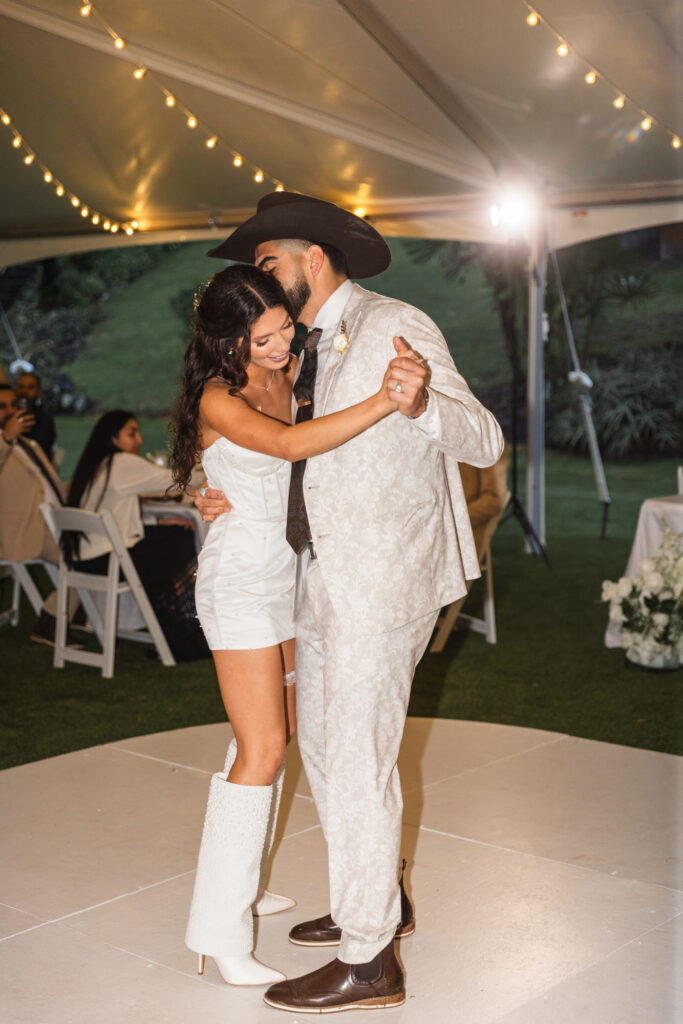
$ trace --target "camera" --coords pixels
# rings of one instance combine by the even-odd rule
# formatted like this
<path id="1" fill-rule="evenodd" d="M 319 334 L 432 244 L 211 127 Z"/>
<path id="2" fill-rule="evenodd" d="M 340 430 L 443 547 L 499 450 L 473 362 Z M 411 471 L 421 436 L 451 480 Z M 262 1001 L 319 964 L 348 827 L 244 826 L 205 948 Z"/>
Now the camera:
<path id="1" fill-rule="evenodd" d="M 36 399 L 21 396 L 17 401 L 17 408 L 29 413 L 31 415 L 35 415 L 36 409 Z"/>

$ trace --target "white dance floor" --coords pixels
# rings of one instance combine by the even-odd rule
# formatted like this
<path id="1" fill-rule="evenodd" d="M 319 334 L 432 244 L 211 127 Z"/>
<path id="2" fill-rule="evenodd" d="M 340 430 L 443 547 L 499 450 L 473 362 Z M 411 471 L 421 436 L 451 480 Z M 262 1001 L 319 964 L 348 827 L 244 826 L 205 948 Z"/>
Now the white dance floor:
<path id="1" fill-rule="evenodd" d="M 671 756 L 540 731 L 472 722 L 410 719 L 400 757 L 405 799 L 404 855 L 409 859 L 408 887 L 416 903 L 417 932 L 398 946 L 409 986 L 405 1006 L 388 1011 L 394 1024 L 669 1024 L 682 1020 L 683 894 L 677 859 L 682 847 L 676 838 L 679 760 Z M 310 1021 L 316 1017 L 273 1010 L 261 1002 L 262 990 L 226 987 L 211 962 L 201 979 L 183 938 L 210 772 L 221 767 L 230 732 L 227 725 L 209 725 L 118 742 L 0 772 L 3 858 L 0 886 L 1 1021 L 5 1024 L 245 1024 Z M 257 954 L 292 977 L 329 960 L 330 950 L 306 950 L 287 943 L 287 932 L 294 922 L 328 912 L 325 847 L 300 762 L 293 755 L 288 768 L 271 887 L 299 900 L 295 910 L 258 921 Z M 346 1015 L 356 1024 L 379 1019 L 376 1011 L 357 1011 Z"/>

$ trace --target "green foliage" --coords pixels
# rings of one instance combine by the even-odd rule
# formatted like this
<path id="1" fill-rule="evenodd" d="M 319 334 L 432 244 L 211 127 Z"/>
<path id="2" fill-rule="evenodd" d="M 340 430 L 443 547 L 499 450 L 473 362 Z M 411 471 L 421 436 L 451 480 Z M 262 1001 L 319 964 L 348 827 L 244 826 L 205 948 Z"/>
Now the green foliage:
<path id="1" fill-rule="evenodd" d="M 606 457 L 615 458 L 676 454 L 683 450 L 683 349 L 673 343 L 653 351 L 630 350 L 619 360 L 590 361 L 586 369 L 594 384 L 592 391 L 593 418 L 601 450 Z M 549 421 L 549 440 L 552 445 L 580 452 L 587 451 L 585 427 L 579 402 L 569 385 L 563 385 L 553 396 L 550 408 L 554 410 Z"/>

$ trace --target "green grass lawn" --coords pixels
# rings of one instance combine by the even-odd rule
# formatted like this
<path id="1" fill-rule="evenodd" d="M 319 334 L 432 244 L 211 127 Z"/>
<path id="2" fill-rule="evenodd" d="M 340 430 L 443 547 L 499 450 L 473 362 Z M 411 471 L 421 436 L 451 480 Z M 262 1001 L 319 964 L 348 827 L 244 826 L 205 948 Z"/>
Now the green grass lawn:
<path id="1" fill-rule="evenodd" d="M 602 578 L 617 578 L 624 570 L 642 499 L 675 492 L 675 460 L 607 464 L 606 471 L 613 497 L 607 539 L 599 540 L 601 509 L 595 494 L 589 461 L 550 453 L 547 466 L 549 572 L 541 559 L 523 553 L 523 534 L 515 519 L 503 523 L 494 538 L 493 553 L 499 643 L 488 646 L 481 635 L 455 632 L 441 655 L 426 655 L 417 670 L 409 714 L 512 724 L 673 753 L 683 752 L 681 721 L 683 671 L 655 674 L 629 666 L 620 650 L 607 650 L 603 644 L 607 607 L 599 602 Z M 211 661 L 164 668 L 146 657 L 144 646 L 123 642 L 118 644 L 115 679 L 105 682 L 97 670 L 75 665 L 59 670 L 52 668 L 52 650 L 28 641 L 33 614 L 25 608 L 18 628 L 2 627 L 3 685 L 0 694 L 1 768 L 124 737 L 222 720 L 224 716 Z M 467 602 L 476 615 L 481 585 L 476 584 Z"/>

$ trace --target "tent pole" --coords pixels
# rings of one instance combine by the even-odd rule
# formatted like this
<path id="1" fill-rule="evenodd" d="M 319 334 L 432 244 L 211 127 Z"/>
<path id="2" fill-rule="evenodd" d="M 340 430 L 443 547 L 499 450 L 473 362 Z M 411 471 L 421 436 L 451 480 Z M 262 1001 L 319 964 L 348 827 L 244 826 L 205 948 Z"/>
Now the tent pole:
<path id="1" fill-rule="evenodd" d="M 545 211 L 541 209 L 536 220 L 530 248 L 528 279 L 528 342 L 527 385 L 527 456 L 526 479 L 526 506 L 528 518 L 541 544 L 545 546 L 546 536 L 545 509 L 545 464 L 544 460 L 545 428 L 544 322 L 546 274 L 548 249 Z M 533 551 L 527 540 L 526 551 Z"/>

